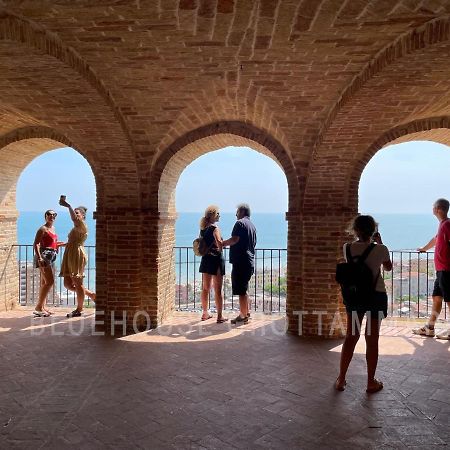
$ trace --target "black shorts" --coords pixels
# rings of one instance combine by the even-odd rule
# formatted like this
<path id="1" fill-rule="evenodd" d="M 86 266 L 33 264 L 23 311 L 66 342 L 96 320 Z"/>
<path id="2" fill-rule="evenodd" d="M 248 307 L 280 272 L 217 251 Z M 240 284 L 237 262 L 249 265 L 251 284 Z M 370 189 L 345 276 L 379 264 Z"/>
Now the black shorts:
<path id="1" fill-rule="evenodd" d="M 204 273 L 212 275 L 217 275 L 218 273 L 221 275 L 225 275 L 225 262 L 222 254 L 216 255 L 208 254 L 202 257 L 199 269 L 199 273 Z"/>
<path id="2" fill-rule="evenodd" d="M 375 292 L 374 298 L 364 307 L 357 306 L 352 308 L 346 307 L 346 311 L 351 314 L 353 312 L 362 313 L 362 314 L 366 313 L 375 319 L 382 319 L 387 317 L 388 302 L 388 298 L 386 292 Z"/>
<path id="3" fill-rule="evenodd" d="M 435 296 L 443 297 L 445 302 L 450 302 L 450 271 L 436 271 L 436 278 L 432 294 L 433 298 Z"/>
<path id="4" fill-rule="evenodd" d="M 246 264 L 233 264 L 232 269 L 231 275 L 232 285 L 232 295 L 247 295 L 249 281 L 254 273 L 254 269 L 253 266 Z"/>

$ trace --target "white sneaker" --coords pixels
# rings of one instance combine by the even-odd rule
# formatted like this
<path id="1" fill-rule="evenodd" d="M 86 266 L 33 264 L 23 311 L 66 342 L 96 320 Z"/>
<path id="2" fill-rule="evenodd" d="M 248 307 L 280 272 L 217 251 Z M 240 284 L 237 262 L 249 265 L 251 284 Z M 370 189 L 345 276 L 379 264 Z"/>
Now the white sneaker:
<path id="1" fill-rule="evenodd" d="M 429 325 L 424 325 L 423 327 L 417 328 L 416 328 L 412 330 L 413 334 L 430 337 L 434 337 L 435 336 L 435 332 L 434 328 L 432 329 L 429 328 Z"/>
<path id="2" fill-rule="evenodd" d="M 450 340 L 450 330 L 445 330 L 436 335 L 436 338 L 439 339 L 446 340 Z"/>

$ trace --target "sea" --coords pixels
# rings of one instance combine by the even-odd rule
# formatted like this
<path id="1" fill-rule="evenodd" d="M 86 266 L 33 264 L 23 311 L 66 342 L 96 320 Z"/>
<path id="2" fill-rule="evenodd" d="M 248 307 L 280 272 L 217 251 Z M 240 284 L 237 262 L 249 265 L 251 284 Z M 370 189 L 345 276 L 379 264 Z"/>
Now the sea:
<path id="1" fill-rule="evenodd" d="M 424 245 L 436 234 L 438 223 L 435 217 L 431 214 L 383 214 L 373 214 L 379 225 L 379 229 L 383 240 L 390 250 L 413 250 Z M 287 223 L 284 213 L 256 213 L 252 214 L 252 219 L 257 229 L 257 248 L 269 248 L 283 249 L 287 248 Z M 199 224 L 202 213 L 183 212 L 178 214 L 176 225 L 176 246 L 191 246 L 193 239 L 198 236 Z M 44 222 L 42 212 L 25 211 L 20 213 L 18 220 L 18 244 L 32 244 L 37 230 Z M 58 213 L 55 225 L 59 240 L 65 241 L 68 233 L 72 227 L 72 222 L 66 210 Z M 218 225 L 224 239 L 229 237 L 236 219 L 234 213 L 222 213 Z M 89 233 L 86 245 L 95 245 L 95 220 L 88 214 L 87 221 Z"/>

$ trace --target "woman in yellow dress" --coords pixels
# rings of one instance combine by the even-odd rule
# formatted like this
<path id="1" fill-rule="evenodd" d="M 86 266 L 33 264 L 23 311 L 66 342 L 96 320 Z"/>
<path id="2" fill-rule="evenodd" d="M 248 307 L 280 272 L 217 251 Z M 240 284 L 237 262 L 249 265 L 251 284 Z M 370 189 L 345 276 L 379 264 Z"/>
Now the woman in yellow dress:
<path id="1" fill-rule="evenodd" d="M 64 196 L 62 196 L 59 203 L 60 205 L 68 208 L 74 225 L 68 236 L 68 241 L 65 248 L 61 267 L 60 276 L 64 278 L 64 285 L 67 289 L 76 293 L 77 301 L 77 308 L 66 316 L 69 317 L 80 317 L 83 309 L 85 296 L 86 294 L 91 300 L 95 301 L 95 293 L 89 290 L 83 286 L 84 271 L 87 261 L 87 255 L 84 247 L 84 243 L 87 239 L 88 231 L 85 221 L 87 208 L 80 206 L 74 209 L 66 201 Z"/>

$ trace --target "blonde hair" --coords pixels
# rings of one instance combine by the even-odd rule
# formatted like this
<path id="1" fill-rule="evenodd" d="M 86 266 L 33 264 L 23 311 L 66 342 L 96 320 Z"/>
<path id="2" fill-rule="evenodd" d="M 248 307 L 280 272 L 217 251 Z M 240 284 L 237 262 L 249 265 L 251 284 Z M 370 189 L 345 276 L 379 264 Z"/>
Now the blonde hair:
<path id="1" fill-rule="evenodd" d="M 77 210 L 81 212 L 85 220 L 86 217 L 87 209 L 85 206 L 79 206 L 74 209 L 75 212 Z"/>
<path id="2" fill-rule="evenodd" d="M 209 205 L 206 209 L 203 217 L 201 218 L 200 223 L 200 229 L 203 230 L 208 226 L 211 224 L 211 218 L 215 218 L 218 214 L 219 210 L 218 206 L 214 205 Z"/>

